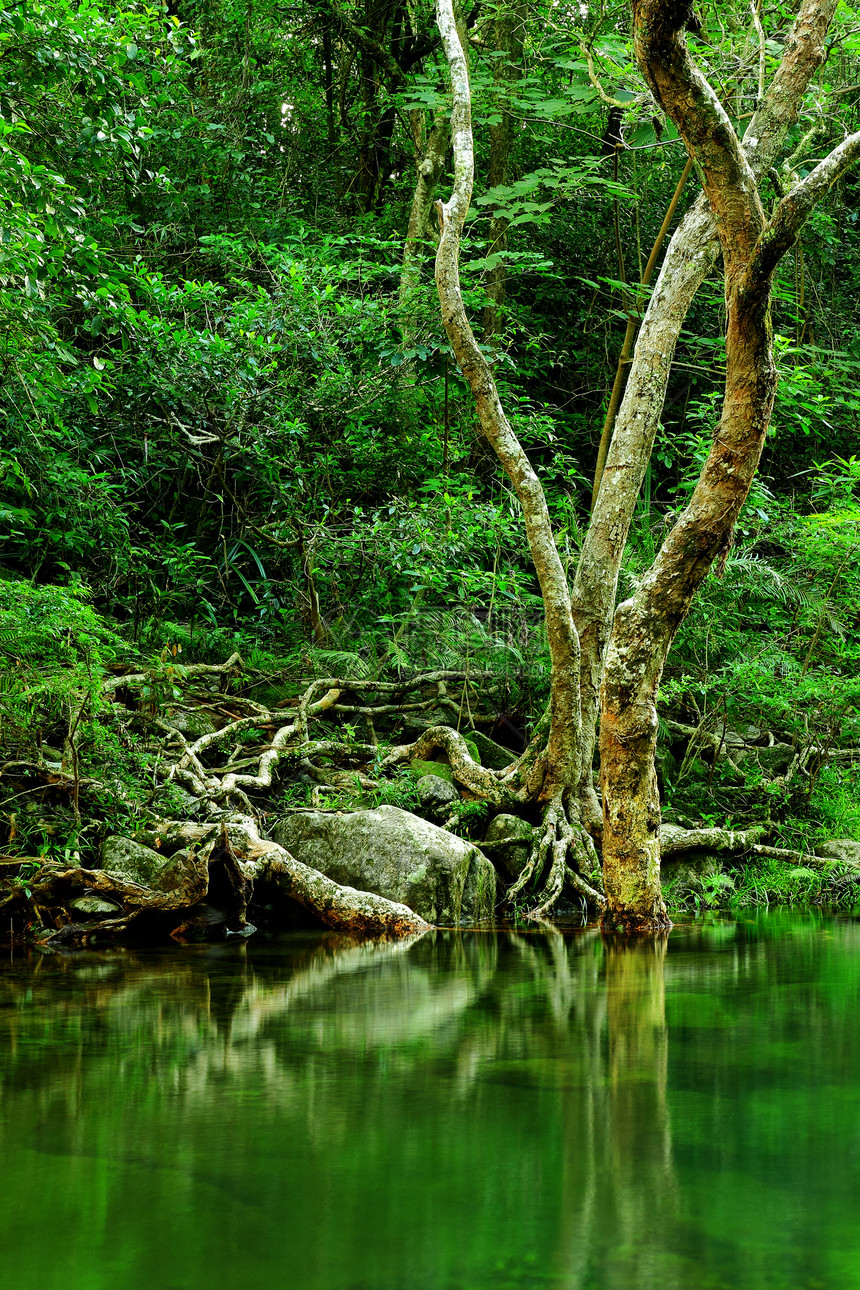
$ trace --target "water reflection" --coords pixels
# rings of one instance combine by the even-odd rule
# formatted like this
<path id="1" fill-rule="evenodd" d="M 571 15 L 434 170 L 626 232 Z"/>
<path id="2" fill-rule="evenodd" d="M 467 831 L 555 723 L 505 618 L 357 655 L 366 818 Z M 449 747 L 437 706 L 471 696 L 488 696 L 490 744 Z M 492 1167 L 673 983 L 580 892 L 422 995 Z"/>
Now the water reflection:
<path id="1" fill-rule="evenodd" d="M 814 1079 L 858 1092 L 853 1016 L 844 1003 L 860 991 L 857 927 L 822 921 L 782 928 L 716 925 L 649 942 L 604 941 L 594 932 L 431 933 L 408 943 L 360 944 L 314 933 L 266 942 L 137 955 L 117 952 L 16 962 L 0 975 L 0 1257 L 15 1290 L 234 1286 L 253 1275 L 306 1290 L 477 1289 L 493 1286 L 658 1287 L 837 1284 L 830 1257 L 756 1231 L 748 1213 L 735 1213 L 720 1172 L 729 1168 L 748 1211 L 752 1185 L 767 1204 L 787 1204 L 792 1179 L 765 1177 L 745 1152 L 761 1132 L 760 1119 L 741 1103 L 725 1108 L 737 1087 L 754 1099 L 763 1079 L 768 1085 L 768 1142 L 809 1178 L 813 1135 L 826 1140 L 843 1164 L 845 1188 L 856 1185 L 859 1161 L 836 1146 L 827 1116 L 811 1110 L 799 1092 L 812 1033 L 832 1046 L 818 1055 Z M 839 1227 L 839 1191 L 830 1190 L 823 1211 L 804 1193 L 809 1217 Z M 791 1134 L 802 1105 L 810 1141 Z M 839 1249 L 854 1254 L 856 1237 L 839 1228 Z M 776 1072 L 787 1086 L 783 1103 L 773 1096 Z"/>

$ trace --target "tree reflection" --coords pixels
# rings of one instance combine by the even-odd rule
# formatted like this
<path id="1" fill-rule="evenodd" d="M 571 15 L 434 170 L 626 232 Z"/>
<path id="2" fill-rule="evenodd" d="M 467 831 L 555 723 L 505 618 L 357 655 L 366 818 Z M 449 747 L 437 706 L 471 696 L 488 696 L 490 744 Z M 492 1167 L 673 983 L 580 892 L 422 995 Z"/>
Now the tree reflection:
<path id="1" fill-rule="evenodd" d="M 357 942 L 327 934 L 146 955 L 112 951 L 17 964 L 0 979 L 0 1044 L 5 1055 L 0 1144 L 6 1161 L 34 1148 L 53 1157 L 50 1179 L 37 1190 L 19 1176 L 12 1202 L 46 1223 L 73 1178 L 97 1176 L 105 1196 L 99 1213 L 84 1216 L 93 1241 L 109 1240 L 111 1204 L 133 1210 L 141 1177 L 157 1174 L 160 1221 L 170 1223 L 170 1205 L 196 1206 L 212 1185 L 238 1197 L 289 1196 L 294 1283 L 306 1290 L 340 1290 L 335 1259 L 355 1261 L 354 1283 L 382 1290 L 397 1283 L 455 1290 L 461 1285 L 528 1284 L 533 1271 L 564 1287 L 681 1287 L 695 1282 L 693 1269 L 672 1253 L 677 1201 L 667 1089 L 666 937 L 633 942 L 547 928 L 497 933 L 432 932 L 408 942 Z M 386 1242 L 368 1243 L 366 1233 L 380 1221 Z M 272 1249 L 268 1274 L 280 1275 L 279 1255 Z"/>

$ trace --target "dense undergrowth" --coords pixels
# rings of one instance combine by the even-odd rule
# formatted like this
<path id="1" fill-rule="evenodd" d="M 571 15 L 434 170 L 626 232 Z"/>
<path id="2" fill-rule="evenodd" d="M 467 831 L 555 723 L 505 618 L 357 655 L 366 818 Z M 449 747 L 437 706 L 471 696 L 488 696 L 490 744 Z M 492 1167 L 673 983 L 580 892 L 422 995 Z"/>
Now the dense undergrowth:
<path id="1" fill-rule="evenodd" d="M 544 710 L 550 680 L 542 607 L 517 504 L 485 442 L 446 342 L 430 277 L 431 235 L 404 303 L 403 246 L 420 147 L 445 93 L 431 57 L 431 11 L 415 20 L 430 44 L 398 80 L 384 59 L 368 80 L 348 27 L 312 5 L 299 32 L 271 5 L 103 8 L 96 3 L 0 12 L 4 86 L 0 94 L 0 838 L 4 856 L 94 858 L 105 833 L 134 831 L 151 808 L 182 808 L 159 779 L 157 743 L 147 722 L 183 708 L 187 664 L 244 660 L 226 692 L 272 708 L 289 703 L 315 675 L 393 680 L 438 667 L 478 674 L 457 692 L 457 726 L 477 725 L 516 753 Z M 769 448 L 721 574 L 710 576 L 674 644 L 661 690 L 661 792 L 667 821 L 737 827 L 767 820 L 780 844 L 803 854 L 828 836 L 860 839 L 859 763 L 834 751 L 860 747 L 860 464 L 857 459 L 860 267 L 856 179 L 847 178 L 812 219 L 795 256 L 780 267 L 773 308 L 780 382 Z M 463 290 L 475 321 L 495 311 L 484 340 L 515 429 L 542 479 L 561 556 L 573 568 L 585 524 L 597 441 L 630 301 L 626 278 L 659 225 L 680 170 L 679 142 L 637 102 L 643 83 L 613 18 L 587 32 L 593 55 L 632 106 L 615 176 L 600 146 L 608 114 L 580 52 L 586 16 L 553 14 L 535 27 L 509 110 L 516 122 L 509 183 L 490 186 L 487 136 L 499 115 L 490 19 L 473 53 L 479 186 L 463 255 Z M 722 378 L 722 293 L 713 282 L 700 292 L 681 341 L 658 440 L 625 559 L 621 596 L 634 586 L 691 490 L 714 430 Z M 763 863 L 667 882 L 668 899 L 688 909 L 767 899 L 854 899 L 841 878 Z M 837 106 L 815 129 L 838 136 L 857 125 L 857 38 L 849 22 L 822 74 Z M 807 759 L 788 782 L 773 757 L 729 758 L 725 732 L 745 733 L 751 750 L 783 745 Z M 121 705 L 104 702 L 102 680 L 127 669 L 146 672 L 146 683 Z M 415 806 L 415 780 L 402 772 L 360 798 Z M 10 762 L 73 769 L 74 799 L 61 782 L 20 780 Z M 309 802 L 315 786 L 290 773 L 277 783 L 271 806 Z M 716 30 L 698 56 L 735 68 L 731 33 Z M 465 801 L 458 828 L 479 835 L 487 809 Z M 334 723 L 344 744 L 364 737 L 358 717 Z M 344 788 L 321 793 L 332 807 L 359 800 Z M 487 253 L 499 216 L 506 218 L 505 241 Z M 788 141 L 789 153 L 807 137 L 802 119 Z M 63 748 L 72 729 L 76 763 Z"/>

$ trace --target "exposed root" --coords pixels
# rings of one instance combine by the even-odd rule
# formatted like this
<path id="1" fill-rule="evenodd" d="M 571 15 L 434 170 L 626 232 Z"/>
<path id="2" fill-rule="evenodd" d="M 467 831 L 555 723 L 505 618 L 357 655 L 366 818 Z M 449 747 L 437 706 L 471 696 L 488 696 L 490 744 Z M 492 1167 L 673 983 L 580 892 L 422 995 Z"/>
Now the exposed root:
<path id="1" fill-rule="evenodd" d="M 524 799 L 523 795 L 512 792 L 502 783 L 503 772 L 490 770 L 473 760 L 464 737 L 451 727 L 435 726 L 422 734 L 418 740 L 411 744 L 394 746 L 382 762 L 383 769 L 415 759 L 427 759 L 435 750 L 442 749 L 447 754 L 455 779 L 460 783 L 494 806 L 514 805 Z"/>
<path id="2" fill-rule="evenodd" d="M 822 868 L 829 868 L 834 862 L 816 855 L 764 844 L 762 840 L 767 834 L 766 826 L 756 826 L 750 829 L 737 831 L 715 828 L 707 828 L 688 830 L 672 825 L 662 825 L 659 833 L 661 856 L 673 856 L 699 850 L 706 850 L 730 856 L 749 855 L 778 860 L 794 865 Z"/>
<path id="3" fill-rule="evenodd" d="M 235 705 L 246 713 L 191 741 L 164 716 L 151 716 L 151 723 L 166 735 L 179 756 L 163 769 L 163 778 L 175 780 L 205 803 L 212 812 L 233 804 L 241 805 L 242 811 L 253 813 L 248 793 L 270 790 L 279 767 L 300 765 L 316 778 L 337 785 L 338 775 L 326 776 L 314 762 L 321 756 L 350 761 L 362 787 L 376 788 L 376 781 L 366 773 L 366 766 L 378 757 L 374 717 L 455 706 L 444 688 L 448 680 L 463 680 L 464 672 L 447 670 L 421 674 L 405 682 L 384 682 L 373 679 L 325 677 L 312 680 L 298 699 L 290 701 L 295 713 L 285 723 L 283 711 L 267 709 L 249 700 L 237 700 Z M 445 726 L 430 728 L 416 743 L 395 747 L 382 762 L 386 768 L 439 748 L 445 748 L 461 783 L 496 805 L 507 805 L 523 798 L 500 785 L 501 775 L 474 762 L 461 735 Z M 374 741 L 363 743 L 311 738 L 310 723 L 328 713 L 340 715 L 347 713 L 364 716 Z M 240 760 L 241 742 L 236 744 L 226 763 L 217 769 L 206 764 L 214 752 L 245 732 L 259 728 L 273 732 L 263 748 Z M 343 700 L 345 695 L 370 691 L 377 696 L 402 696 L 434 686 L 436 693 L 415 703 L 391 702 L 353 703 Z M 225 665 L 188 667 L 185 672 L 224 673 L 242 665 L 236 654 Z M 136 674 L 108 681 L 108 690 L 144 683 L 146 674 Z"/>
<path id="4" fill-rule="evenodd" d="M 0 907 L 36 922 L 43 930 L 37 937 L 40 943 L 89 943 L 95 936 L 113 937 L 124 932 L 144 914 L 169 916 L 160 920 L 163 932 L 181 940 L 196 935 L 207 919 L 200 902 L 213 899 L 210 891 L 211 865 L 218 864 L 217 907 L 236 935 L 246 929 L 246 913 L 257 881 L 279 888 L 283 895 L 311 911 L 329 928 L 359 936 L 404 936 L 427 930 L 429 925 L 405 905 L 337 883 L 300 862 L 279 845 L 261 838 L 252 817 L 235 815 L 219 824 L 172 823 L 165 826 L 157 840 L 169 859 L 156 887 L 130 882 L 103 870 L 45 866 L 26 889 L 19 885 L 0 902 Z M 76 922 L 74 901 L 84 895 L 104 897 L 117 908 L 109 917 Z"/>
<path id="5" fill-rule="evenodd" d="M 533 843 L 527 863 L 522 873 L 507 895 L 508 902 L 512 903 L 527 886 L 540 880 L 548 862 L 549 870 L 537 905 L 525 912 L 527 918 L 539 920 L 545 919 L 555 906 L 562 894 L 566 882 L 594 908 L 602 911 L 606 904 L 605 897 L 582 876 L 582 871 L 593 873 L 600 869 L 593 843 L 583 828 L 569 819 L 561 794 L 549 803 L 545 811 L 542 832 Z"/>

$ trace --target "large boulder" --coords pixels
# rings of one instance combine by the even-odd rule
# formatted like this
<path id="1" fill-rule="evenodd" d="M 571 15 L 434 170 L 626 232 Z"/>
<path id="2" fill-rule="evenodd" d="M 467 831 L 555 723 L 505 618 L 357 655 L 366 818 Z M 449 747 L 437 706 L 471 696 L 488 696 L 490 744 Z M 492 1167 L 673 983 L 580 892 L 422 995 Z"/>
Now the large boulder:
<path id="1" fill-rule="evenodd" d="M 825 859 L 839 861 L 860 867 L 860 842 L 852 839 L 830 839 L 815 846 L 815 855 Z"/>
<path id="2" fill-rule="evenodd" d="M 117 836 L 104 840 L 101 852 L 102 869 L 113 877 L 158 892 L 175 894 L 178 900 L 183 894 L 197 900 L 206 890 L 206 864 L 190 849 L 178 851 L 169 856 L 128 838 Z"/>
<path id="3" fill-rule="evenodd" d="M 291 853 L 295 859 L 319 871 L 337 883 L 375 894 L 406 905 L 433 925 L 449 925 L 491 919 L 496 899 L 496 876 L 492 864 L 475 846 L 412 814 L 390 805 L 375 809 L 337 815 L 315 812 L 295 813 L 274 825 L 272 839 Z"/>

